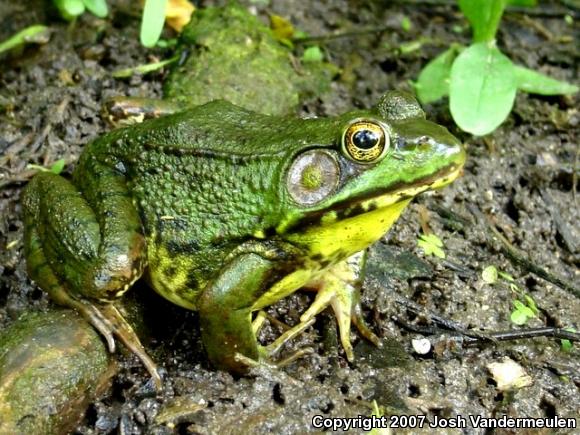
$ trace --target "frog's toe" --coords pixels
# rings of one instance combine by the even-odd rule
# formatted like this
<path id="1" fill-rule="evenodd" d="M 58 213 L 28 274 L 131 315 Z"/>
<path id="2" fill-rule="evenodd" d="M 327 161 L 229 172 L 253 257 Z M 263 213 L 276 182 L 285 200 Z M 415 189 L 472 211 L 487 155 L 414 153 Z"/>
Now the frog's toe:
<path id="1" fill-rule="evenodd" d="M 149 373 L 152 377 L 155 387 L 159 392 L 162 388 L 162 380 L 155 363 L 147 353 L 133 329 L 113 304 L 105 304 L 96 309 L 108 323 L 112 325 L 112 333 L 134 354 L 139 358 Z"/>
<path id="2" fill-rule="evenodd" d="M 300 349 L 294 352 L 289 356 L 283 359 L 274 361 L 271 356 L 268 346 L 259 346 L 260 359 L 257 360 L 250 358 L 240 353 L 235 353 L 235 360 L 240 363 L 241 363 L 250 368 L 254 367 L 265 366 L 278 369 L 285 367 L 297 360 L 313 353 L 313 349 L 309 347 Z"/>
<path id="3" fill-rule="evenodd" d="M 286 331 L 281 335 L 273 342 L 266 346 L 261 346 L 261 354 L 267 358 L 271 358 L 275 356 L 280 350 L 284 344 L 300 334 L 314 323 L 315 319 L 313 318 L 303 321 L 291 328 Z"/>
<path id="4" fill-rule="evenodd" d="M 156 365 L 147 353 L 133 329 L 127 322 L 114 305 L 107 303 L 98 305 L 86 300 L 80 300 L 72 297 L 60 288 L 53 288 L 51 294 L 57 303 L 74 308 L 103 336 L 111 353 L 115 351 L 115 341 L 114 337 L 116 337 L 132 352 L 140 359 L 152 377 L 157 391 L 161 390 L 162 385 L 162 381 L 157 369 Z"/>
<path id="5" fill-rule="evenodd" d="M 353 285 L 333 279 L 330 279 L 319 285 L 315 300 L 305 313 L 300 318 L 301 322 L 305 322 L 311 320 L 319 313 L 331 305 L 337 321 L 341 343 L 347 358 L 351 363 L 354 359 L 353 347 L 350 339 L 350 329 L 352 324 L 357 327 L 361 335 L 379 347 L 380 342 L 379 338 L 372 332 L 364 320 L 362 316 L 360 304 L 360 292 L 357 286 Z"/>
<path id="6" fill-rule="evenodd" d="M 302 321 L 298 324 L 290 328 L 281 335 L 273 342 L 267 346 L 258 345 L 258 353 L 259 357 L 257 360 L 248 357 L 240 353 L 235 354 L 235 360 L 249 367 L 254 367 L 262 365 L 277 368 L 281 368 L 286 366 L 298 359 L 313 353 L 313 348 L 306 348 L 300 349 L 284 359 L 276 360 L 275 358 L 285 343 L 291 340 L 300 334 L 314 323 L 315 319 L 311 318 L 306 321 Z M 255 334 L 257 334 L 267 316 L 264 311 L 260 311 L 252 323 L 252 328 Z"/>

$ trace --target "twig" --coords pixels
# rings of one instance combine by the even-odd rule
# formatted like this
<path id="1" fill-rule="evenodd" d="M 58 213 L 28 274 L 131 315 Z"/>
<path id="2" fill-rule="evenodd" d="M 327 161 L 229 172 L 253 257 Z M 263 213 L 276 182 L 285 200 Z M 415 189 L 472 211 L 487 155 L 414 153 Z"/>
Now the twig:
<path id="1" fill-rule="evenodd" d="M 296 44 L 303 44 L 307 43 L 325 41 L 335 39 L 352 37 L 376 33 L 384 32 L 392 29 L 392 26 L 386 26 L 372 27 L 356 30 L 343 31 L 339 31 L 322 35 L 308 36 L 291 39 Z"/>
<path id="2" fill-rule="evenodd" d="M 531 328 L 519 330 L 515 330 L 492 332 L 488 332 L 487 335 L 497 341 L 506 341 L 539 337 L 551 337 L 559 339 L 565 339 L 576 342 L 580 341 L 580 333 L 572 332 L 565 329 L 553 327 L 542 327 L 540 328 Z M 477 344 L 482 341 L 472 337 L 468 337 L 465 344 L 470 345 Z"/>
<path id="3" fill-rule="evenodd" d="M 518 330 L 498 331 L 490 331 L 486 332 L 474 331 L 482 336 L 474 336 L 473 331 L 465 331 L 469 333 L 457 332 L 454 334 L 449 334 L 444 332 L 435 326 L 422 326 L 410 324 L 395 317 L 394 320 L 407 330 L 427 336 L 436 336 L 429 339 L 432 347 L 438 343 L 448 341 L 453 341 L 463 346 L 475 346 L 490 342 L 495 342 L 510 341 L 522 339 L 527 339 L 539 337 L 548 337 L 575 342 L 580 342 L 580 333 L 570 331 L 565 329 L 553 327 L 530 328 Z"/>
<path id="4" fill-rule="evenodd" d="M 490 339 L 487 334 L 479 331 L 469 330 L 463 325 L 450 319 L 445 318 L 426 309 L 413 301 L 401 296 L 396 296 L 396 302 L 413 312 L 424 317 L 429 321 L 434 323 L 445 329 L 459 333 L 462 335 L 485 340 L 486 339 Z"/>
<path id="5" fill-rule="evenodd" d="M 572 191 L 574 202 L 575 208 L 578 208 L 577 193 L 576 184 L 577 186 L 578 178 L 578 164 L 580 153 L 580 147 L 577 147 L 576 152 L 573 169 L 572 178 Z"/>
<path id="6" fill-rule="evenodd" d="M 502 235 L 482 212 L 475 206 L 468 204 L 469 211 L 477 218 L 479 223 L 488 227 L 494 237 L 500 241 L 502 250 L 508 259 L 517 265 L 547 281 L 552 283 L 565 290 L 577 297 L 580 298 L 580 289 L 576 288 L 573 284 L 535 264 L 516 248 L 510 244 L 508 240 Z M 487 237 L 488 244 L 492 244 L 492 237 Z"/>
<path id="7" fill-rule="evenodd" d="M 573 254 L 577 253 L 577 248 L 578 244 L 576 240 L 567 225 L 561 217 L 557 207 L 552 198 L 546 190 L 540 188 L 540 193 L 543 200 L 546 205 L 559 233 L 560 233 L 568 251 Z"/>

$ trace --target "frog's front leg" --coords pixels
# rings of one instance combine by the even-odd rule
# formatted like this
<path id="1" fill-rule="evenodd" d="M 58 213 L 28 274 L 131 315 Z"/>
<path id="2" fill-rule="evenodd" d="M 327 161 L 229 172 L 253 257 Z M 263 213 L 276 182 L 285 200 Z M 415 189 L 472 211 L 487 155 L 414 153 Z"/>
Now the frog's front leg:
<path id="1" fill-rule="evenodd" d="M 107 340 L 110 350 L 114 350 L 113 336 L 117 337 L 141 359 L 159 386 L 160 380 L 154 364 L 143 348 L 133 330 L 110 302 L 122 295 L 141 275 L 145 266 L 145 242 L 142 233 L 140 219 L 127 190 L 124 177 L 116 171 L 101 164 L 94 160 L 90 160 L 89 166 L 74 184 L 62 177 L 46 172 L 37 174 L 26 187 L 23 197 L 25 236 L 25 254 L 30 277 L 58 303 L 77 309 Z"/>
<path id="2" fill-rule="evenodd" d="M 319 313 L 330 305 L 335 313 L 339 330 L 340 339 L 348 360 L 352 362 L 354 358 L 353 348 L 350 339 L 350 328 L 352 322 L 364 337 L 377 346 L 381 345 L 380 340 L 369 328 L 362 317 L 360 302 L 360 291 L 364 277 L 364 267 L 366 260 L 366 251 L 361 251 L 325 270 L 321 276 L 307 284 L 307 288 L 318 291 L 315 300 L 305 313 L 300 317 L 301 323 L 309 322 Z"/>
<path id="3" fill-rule="evenodd" d="M 248 364 L 240 360 L 239 355 L 243 355 L 245 361 L 267 361 L 280 347 L 283 342 L 296 335 L 309 326 L 313 322 L 302 322 L 269 346 L 260 346 L 256 337 L 256 329 L 252 322 L 252 313 L 274 303 L 302 287 L 309 279 L 310 271 L 293 271 L 291 266 L 296 264 L 287 257 L 283 259 L 275 257 L 293 255 L 287 251 L 282 253 L 286 247 L 274 252 L 269 247 L 249 246 L 242 246 L 239 253 L 233 257 L 221 271 L 218 277 L 206 286 L 198 302 L 202 335 L 202 339 L 209 358 L 216 367 L 233 372 L 242 373 L 248 370 Z"/>

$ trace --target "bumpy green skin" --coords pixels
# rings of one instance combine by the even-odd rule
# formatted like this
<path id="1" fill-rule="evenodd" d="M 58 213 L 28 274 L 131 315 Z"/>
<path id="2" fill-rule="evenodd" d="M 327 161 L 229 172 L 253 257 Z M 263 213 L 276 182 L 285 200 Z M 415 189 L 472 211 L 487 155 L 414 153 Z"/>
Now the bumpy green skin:
<path id="1" fill-rule="evenodd" d="M 0 335 L 0 434 L 62 434 L 72 430 L 82 416 L 81 409 L 99 394 L 115 371 L 110 363 L 108 354 L 100 336 L 84 319 L 68 310 L 60 309 L 42 313 L 28 314 L 18 320 Z"/>
<path id="2" fill-rule="evenodd" d="M 398 201 L 407 201 L 416 186 L 429 186 L 463 165 L 464 153 L 460 143 L 442 127 L 425 120 L 415 101 L 399 93 L 387 93 L 375 109 L 351 112 L 335 118 L 315 119 L 261 115 L 220 100 L 132 127 L 111 132 L 87 146 L 74 173 L 72 183 L 51 173 L 39 173 L 25 190 L 24 201 L 27 259 L 31 277 L 56 300 L 71 306 L 71 301 L 111 301 L 120 296 L 144 271 L 151 285 L 163 296 L 184 307 L 200 311 L 204 343 L 214 364 L 232 371 L 244 370 L 234 357 L 237 352 L 258 360 L 262 355 L 251 325 L 251 313 L 298 289 L 288 284 L 277 294 L 268 293 L 270 288 L 297 270 L 317 271 L 342 261 L 362 248 L 353 249 L 347 241 L 336 251 L 324 256 L 310 250 L 310 229 L 324 226 L 322 215 L 332 209 L 337 220 L 345 220 L 372 210 L 355 206 L 363 201 L 398 191 Z M 334 157 L 341 173 L 335 190 L 314 205 L 299 205 L 288 193 L 288 171 L 294 161 L 306 151 L 320 150 Z M 340 140 L 346 127 L 358 118 L 378 120 L 388 126 L 392 146 L 381 160 L 371 165 L 357 164 L 345 156 Z"/>

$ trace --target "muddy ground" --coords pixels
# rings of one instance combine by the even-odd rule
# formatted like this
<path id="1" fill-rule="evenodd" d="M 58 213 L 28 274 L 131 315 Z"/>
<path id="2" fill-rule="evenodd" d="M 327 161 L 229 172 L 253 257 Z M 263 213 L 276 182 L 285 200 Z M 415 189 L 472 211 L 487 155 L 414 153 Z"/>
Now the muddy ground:
<path id="1" fill-rule="evenodd" d="M 450 118 L 445 101 L 425 107 L 428 117 L 444 124 L 465 141 L 469 156 L 463 177 L 440 192 L 424 195 L 414 201 L 380 245 L 374 248 L 363 297 L 364 313 L 374 331 L 389 345 L 378 351 L 357 339 L 357 362 L 348 364 L 337 342 L 332 317 L 324 316 L 305 334 L 288 347 L 288 352 L 304 346 L 314 347 L 315 353 L 281 370 L 258 369 L 253 376 L 238 379 L 209 367 L 200 346 L 196 315 L 172 306 L 139 283 L 134 291 L 157 309 L 148 314 L 151 336 L 146 346 L 166 373 L 165 394 L 156 397 L 151 391 L 145 370 L 132 355 L 117 355 L 122 367 L 108 391 L 90 406 L 75 432 L 81 434 L 112 433 L 298 433 L 311 430 L 312 415 L 339 416 L 371 415 L 373 399 L 388 413 L 448 417 L 463 415 L 534 417 L 579 417 L 580 368 L 578 347 L 565 354 L 556 340 L 540 338 L 466 348 L 440 346 L 422 357 L 413 352 L 411 340 L 420 336 L 402 325 L 429 326 L 427 319 L 400 304 L 403 298 L 468 328 L 492 331 L 518 329 L 509 320 L 516 295 L 505 280 L 491 286 L 481 279 L 482 270 L 491 264 L 514 277 L 518 286 L 535 300 L 540 312 L 527 326 L 579 327 L 580 301 L 562 286 L 579 288 L 580 234 L 578 204 L 578 97 L 543 97 L 519 94 L 512 114 L 496 132 L 482 139 L 459 132 Z M 21 190 L 33 172 L 26 167 L 30 162 L 47 166 L 63 157 L 69 174 L 85 144 L 108 129 L 98 114 L 103 99 L 115 95 L 158 96 L 165 71 L 121 80 L 111 77 L 113 71 L 169 56 L 167 52 L 143 49 L 138 43 L 138 17 L 122 2 L 114 3 L 111 18 L 105 21 L 86 15 L 75 25 L 66 25 L 38 1 L 12 2 L 0 1 L 0 39 L 34 22 L 50 23 L 52 34 L 49 43 L 1 60 L 0 79 L 0 328 L 4 328 L 26 311 L 43 311 L 52 303 L 27 277 L 22 255 Z M 384 31 L 326 39 L 322 44 L 326 57 L 342 69 L 330 93 L 304 104 L 303 112 L 323 116 L 373 104 L 385 89 L 408 89 L 423 65 L 452 41 L 468 43 L 470 30 L 452 2 L 419 1 L 401 2 L 342 0 L 332 2 L 272 0 L 269 6 L 254 6 L 265 19 L 270 12 L 289 18 L 297 28 L 315 36 L 381 27 Z M 578 76 L 578 9 L 570 9 L 557 2 L 543 2 L 541 8 L 508 10 L 498 35 L 498 44 L 513 61 L 574 83 Z M 532 379 L 531 386 L 502 393 L 486 366 L 507 358 L 518 362 Z M 510 260 L 490 230 L 490 223 L 534 265 L 560 279 L 558 286 Z M 282 322 L 294 325 L 313 295 L 298 293 L 269 309 Z M 423 221 L 445 242 L 446 260 L 425 256 L 416 243 Z M 155 423 L 160 410 L 178 400 L 198 406 L 168 424 Z M 416 51 L 401 51 L 401 45 L 414 41 L 423 42 Z M 266 328 L 263 339 L 280 334 L 275 328 Z M 411 29 L 403 30 L 404 17 L 410 18 Z M 574 17 L 576 24 L 566 24 L 565 14 Z"/>

